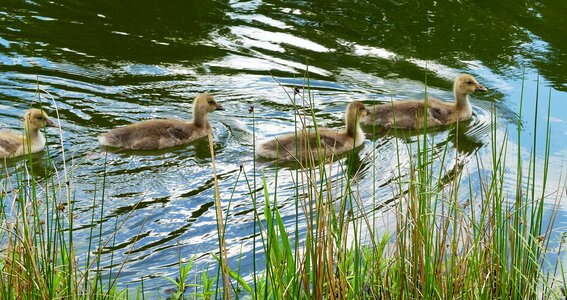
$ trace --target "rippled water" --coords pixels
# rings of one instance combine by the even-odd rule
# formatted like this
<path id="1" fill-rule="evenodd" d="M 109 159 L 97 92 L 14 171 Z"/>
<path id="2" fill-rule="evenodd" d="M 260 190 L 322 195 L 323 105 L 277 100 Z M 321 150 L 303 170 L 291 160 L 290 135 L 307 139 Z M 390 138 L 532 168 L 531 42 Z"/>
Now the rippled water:
<path id="1" fill-rule="evenodd" d="M 294 111 L 288 95 L 296 85 L 302 87 L 307 69 L 319 126 L 341 128 L 346 105 L 354 99 L 370 103 L 423 96 L 426 73 L 429 94 L 442 99 L 452 99 L 452 82 L 457 73 L 469 72 L 492 91 L 486 95 L 472 94 L 473 120 L 458 129 L 442 128 L 430 133 L 437 152 L 447 145 L 452 157 L 443 166 L 448 181 L 454 168 L 473 171 L 478 161 L 490 160 L 491 108 L 496 108 L 498 136 L 510 133 L 510 150 L 518 143 L 514 128 L 519 120 L 522 74 L 526 74 L 520 146 L 527 162 L 533 147 L 537 94 L 539 98 L 536 158 L 542 161 L 548 98 L 551 94 L 551 190 L 560 184 L 567 147 L 567 119 L 564 106 L 567 100 L 567 45 L 562 22 L 567 6 L 566 1 L 503 1 L 461 4 L 457 1 L 351 1 L 174 1 L 164 4 L 153 1 L 7 1 L 0 10 L 0 127 L 21 128 L 21 115 L 30 106 L 38 107 L 38 88 L 46 111 L 54 117 L 56 104 L 60 114 L 64 146 L 57 145 L 57 132 L 49 132 L 50 150 L 37 156 L 39 166 L 45 162 L 45 154 L 61 166 L 63 149 L 72 173 L 72 183 L 76 190 L 77 246 L 85 248 L 95 190 L 100 194 L 102 179 L 106 178 L 104 210 L 105 238 L 113 231 L 116 222 L 124 221 L 113 247 L 106 248 L 105 266 L 128 259 L 121 275 L 123 283 L 139 282 L 140 278 L 176 274 L 178 257 L 198 257 L 196 268 L 207 268 L 213 261 L 209 253 L 218 251 L 210 152 L 206 138 L 186 147 L 150 153 L 111 152 L 106 156 L 96 142 L 97 135 L 112 128 L 140 120 L 169 117 L 190 119 L 193 98 L 204 90 L 212 93 L 227 110 L 211 113 L 221 197 L 225 202 L 233 194 L 226 235 L 232 267 L 237 268 L 237 258 L 242 256 L 241 273 L 250 274 L 254 214 L 248 188 L 243 181 L 240 166 L 252 177 L 254 130 L 257 142 L 294 129 Z M 395 175 L 395 144 L 415 145 L 416 134 L 381 132 L 370 134 L 355 160 L 360 187 L 376 186 L 376 200 L 365 203 L 368 209 L 385 212 L 395 198 L 389 185 Z M 280 207 L 285 223 L 294 224 L 296 215 L 291 176 L 282 171 L 278 180 Z M 274 185 L 273 166 L 262 162 L 270 187 Z M 158 290 L 164 279 L 145 280 L 145 287 Z M 565 204 L 561 206 L 557 225 L 560 232 L 565 224 Z M 515 174 L 510 171 L 507 191 L 514 191 Z M 361 188 L 361 194 L 371 199 L 372 189 Z M 463 180 L 475 181 L 475 174 L 466 174 Z M 6 168 L 16 168 L 18 161 L 11 160 Z M 254 106 L 255 118 L 247 111 Z M 51 175 L 39 174 L 40 179 Z"/>

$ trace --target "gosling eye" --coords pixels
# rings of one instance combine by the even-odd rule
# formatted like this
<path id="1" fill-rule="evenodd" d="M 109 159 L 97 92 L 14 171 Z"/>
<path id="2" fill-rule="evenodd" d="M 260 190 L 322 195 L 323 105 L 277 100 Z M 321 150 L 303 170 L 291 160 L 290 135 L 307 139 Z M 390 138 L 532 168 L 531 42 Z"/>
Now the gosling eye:
<path id="1" fill-rule="evenodd" d="M 467 80 L 467 84 L 472 84 L 473 83 L 470 79 L 468 82 Z"/>
<path id="2" fill-rule="evenodd" d="M 36 119 L 39 120 L 43 120 L 43 117 L 39 116 L 37 116 Z"/>
<path id="3" fill-rule="evenodd" d="M 213 103 L 214 105 L 214 101 L 212 100 L 208 100 L 208 103 L 212 105 Z"/>

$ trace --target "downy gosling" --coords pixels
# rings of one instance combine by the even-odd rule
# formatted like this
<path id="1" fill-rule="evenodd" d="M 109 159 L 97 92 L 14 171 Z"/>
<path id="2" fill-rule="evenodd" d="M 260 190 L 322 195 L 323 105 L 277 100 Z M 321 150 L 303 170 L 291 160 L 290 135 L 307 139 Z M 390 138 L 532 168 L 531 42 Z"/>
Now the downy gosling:
<path id="1" fill-rule="evenodd" d="M 340 131 L 328 128 L 318 128 L 318 132 L 321 146 L 318 150 L 317 143 L 316 134 L 314 130 L 311 131 L 303 130 L 297 133 L 297 140 L 295 133 L 289 133 L 266 142 L 258 146 L 257 153 L 259 157 L 271 159 L 277 159 L 281 161 L 298 160 L 302 161 L 311 156 L 317 160 L 324 158 L 328 158 L 334 155 L 339 155 L 359 146 L 364 142 L 365 136 L 359 125 L 360 121 L 368 114 L 368 108 L 367 110 L 362 102 L 354 101 L 347 106 L 345 114 L 346 129 Z"/>
<path id="2" fill-rule="evenodd" d="M 0 130 L 0 158 L 8 158 L 15 157 L 30 153 L 35 153 L 41 151 L 45 146 L 46 140 L 41 130 L 45 127 L 58 127 L 47 115 L 43 110 L 37 109 L 31 109 L 26 111 L 23 119 L 24 129 L 23 134 L 9 130 Z"/>
<path id="3" fill-rule="evenodd" d="M 451 103 L 432 98 L 427 98 L 427 114 L 424 118 L 424 110 L 425 102 L 422 100 L 400 100 L 389 103 L 381 104 L 369 108 L 370 114 L 361 121 L 366 124 L 375 124 L 382 127 L 413 128 L 422 128 L 426 117 L 428 127 L 445 125 L 470 119 L 472 115 L 472 109 L 468 99 L 468 94 L 475 92 L 486 92 L 488 91 L 484 86 L 477 82 L 473 76 L 466 74 L 461 74 L 455 79 L 454 86 L 455 103 Z"/>
<path id="4" fill-rule="evenodd" d="M 206 93 L 198 95 L 194 100 L 193 107 L 193 120 L 189 122 L 181 120 L 171 119 L 148 120 L 113 129 L 110 131 L 99 136 L 99 141 L 102 145 L 132 150 L 157 150 L 187 144 L 206 136 L 211 132 L 211 127 L 208 121 L 208 113 L 218 110 L 224 110 L 223 106 L 215 101 L 214 97 Z"/>

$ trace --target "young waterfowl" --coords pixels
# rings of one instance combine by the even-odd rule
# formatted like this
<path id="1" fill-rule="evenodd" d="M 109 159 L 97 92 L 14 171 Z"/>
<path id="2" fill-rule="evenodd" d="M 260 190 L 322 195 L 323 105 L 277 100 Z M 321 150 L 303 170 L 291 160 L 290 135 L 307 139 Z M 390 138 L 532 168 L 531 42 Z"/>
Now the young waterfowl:
<path id="1" fill-rule="evenodd" d="M 333 155 L 338 155 L 361 145 L 365 138 L 363 131 L 359 128 L 359 121 L 368 114 L 368 109 L 360 102 L 354 101 L 347 106 L 345 114 L 346 129 L 339 131 L 327 128 L 318 128 L 318 132 L 321 146 L 318 150 L 316 135 L 315 131 L 302 131 L 297 133 L 297 140 L 295 133 L 290 133 L 264 143 L 260 145 L 257 150 L 258 156 L 270 159 L 279 159 L 280 161 L 295 160 L 303 160 L 311 155 L 316 159 L 320 159 L 319 155 L 326 157 Z"/>
<path id="2" fill-rule="evenodd" d="M 167 148 L 190 143 L 197 139 L 208 135 L 211 130 L 211 127 L 208 121 L 208 113 L 218 110 L 225 110 L 211 95 L 204 93 L 195 98 L 193 106 L 193 120 L 189 122 L 181 120 L 170 119 L 152 120 L 144 121 L 117 128 L 110 131 L 99 136 L 99 141 L 102 145 L 134 150 L 155 150 Z"/>
<path id="3" fill-rule="evenodd" d="M 40 130 L 45 127 L 59 127 L 51 120 L 50 120 L 45 112 L 39 109 L 31 109 L 25 112 L 23 121 L 24 127 L 24 133 L 22 134 L 9 130 L 4 130 L 0 131 L 0 158 L 7 158 L 20 156 L 29 153 L 35 153 L 40 151 L 44 148 L 46 141 L 44 135 Z"/>
<path id="4" fill-rule="evenodd" d="M 430 127 L 449 124 L 469 119 L 472 115 L 472 109 L 468 99 L 468 94 L 476 91 L 487 92 L 486 88 L 477 82 L 473 76 L 466 74 L 462 74 L 455 79 L 454 86 L 455 103 L 450 103 L 432 98 L 427 98 L 427 114 L 424 118 L 424 110 L 425 102 L 422 100 L 404 100 L 394 101 L 390 103 L 380 104 L 369 108 L 370 114 L 361 121 L 367 124 L 374 124 L 385 127 L 410 128 L 418 128 L 423 127 L 425 118 L 427 118 L 427 126 Z"/>

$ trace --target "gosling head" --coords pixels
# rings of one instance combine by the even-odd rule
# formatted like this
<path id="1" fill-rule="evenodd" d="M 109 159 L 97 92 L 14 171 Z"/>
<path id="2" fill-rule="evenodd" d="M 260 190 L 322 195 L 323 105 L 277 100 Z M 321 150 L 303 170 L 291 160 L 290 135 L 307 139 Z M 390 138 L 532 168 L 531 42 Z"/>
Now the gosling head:
<path id="1" fill-rule="evenodd" d="M 347 107 L 346 113 L 347 117 L 347 124 L 349 120 L 357 120 L 357 122 L 361 120 L 367 116 L 370 112 L 369 111 L 364 105 L 364 104 L 358 101 L 352 101 Z"/>
<path id="2" fill-rule="evenodd" d="M 455 81 L 454 88 L 455 93 L 462 94 L 467 94 L 475 92 L 488 92 L 488 90 L 484 86 L 477 82 L 475 78 L 471 75 L 467 74 L 462 74 L 457 77 Z"/>
<path id="3" fill-rule="evenodd" d="M 31 130 L 36 130 L 45 127 L 58 127 L 47 115 L 43 110 L 37 109 L 31 109 L 26 112 L 24 117 L 24 121 L 25 127 Z"/>
<path id="4" fill-rule="evenodd" d="M 224 110 L 224 107 L 220 104 L 216 102 L 213 96 L 208 94 L 209 93 L 203 93 L 196 97 L 194 101 L 194 113 L 195 115 L 213 112 L 213 111 L 218 110 Z"/>

